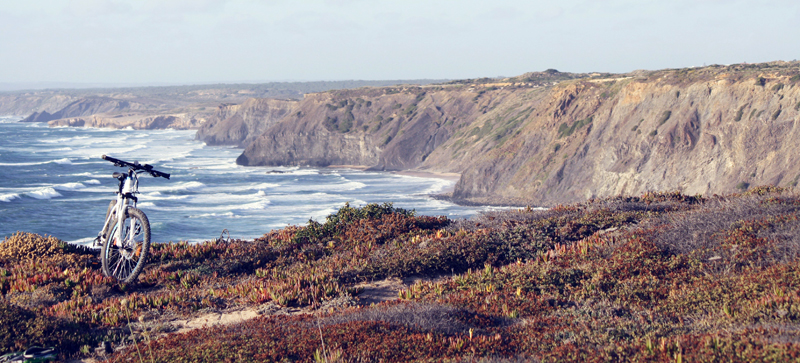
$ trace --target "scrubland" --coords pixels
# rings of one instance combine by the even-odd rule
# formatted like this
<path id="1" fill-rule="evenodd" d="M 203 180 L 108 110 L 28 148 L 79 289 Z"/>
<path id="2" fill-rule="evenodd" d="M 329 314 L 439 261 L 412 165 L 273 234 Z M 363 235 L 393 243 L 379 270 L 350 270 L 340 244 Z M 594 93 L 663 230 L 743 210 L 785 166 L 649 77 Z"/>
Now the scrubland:
<path id="1" fill-rule="evenodd" d="M 63 357 L 107 359 L 111 361 L 319 361 L 364 362 L 451 361 L 455 362 L 578 361 L 642 361 L 665 362 L 698 361 L 797 361 L 800 357 L 800 196 L 781 188 L 757 187 L 743 193 L 718 196 L 690 196 L 677 193 L 650 193 L 635 197 L 605 198 L 543 210 L 521 209 L 487 213 L 471 220 L 452 221 L 444 217 L 419 216 L 390 204 L 344 207 L 323 221 L 272 231 L 255 240 L 210 241 L 202 244 L 157 243 L 137 284 L 121 285 L 102 275 L 97 252 L 63 243 L 58 238 L 19 232 L 0 243 L 0 354 L 34 345 L 58 346 Z M 258 317 L 236 323 L 178 332 L 174 321 L 200 315 L 239 309 L 258 310 Z M 369 305 L 363 304 L 363 283 L 391 278 L 414 278 L 416 282 L 398 291 L 395 299 Z M 108 354 L 94 350 L 104 340 L 116 349 Z"/>

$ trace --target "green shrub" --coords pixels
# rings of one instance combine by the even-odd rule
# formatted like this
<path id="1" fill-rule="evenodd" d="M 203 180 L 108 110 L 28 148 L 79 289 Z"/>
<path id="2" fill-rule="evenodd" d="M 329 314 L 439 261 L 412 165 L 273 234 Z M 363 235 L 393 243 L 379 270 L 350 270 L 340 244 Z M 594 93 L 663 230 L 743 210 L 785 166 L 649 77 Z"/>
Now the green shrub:
<path id="1" fill-rule="evenodd" d="M 652 137 L 657 135 L 658 131 L 657 133 L 657 130 L 654 130 L 650 132 L 649 135 L 650 136 Z"/>
<path id="2" fill-rule="evenodd" d="M 403 114 L 407 116 L 408 116 L 414 113 L 417 109 L 417 105 L 415 104 L 411 104 L 404 110 Z"/>
<path id="3" fill-rule="evenodd" d="M 558 143 L 556 143 L 553 148 L 553 151 L 554 153 L 559 151 L 561 149 L 562 145 Z"/>
<path id="4" fill-rule="evenodd" d="M 593 116 L 589 116 L 588 118 L 574 122 L 571 127 L 566 125 L 568 124 L 564 123 L 559 126 L 558 133 L 558 138 L 561 138 L 569 136 L 574 133 L 574 131 L 592 123 L 593 121 Z"/>
<path id="5" fill-rule="evenodd" d="M 738 110 L 734 119 L 735 122 L 740 122 L 743 116 L 743 111 L 746 106 L 747 105 L 742 105 Z"/>
<path id="6" fill-rule="evenodd" d="M 671 116 L 671 111 L 669 110 L 665 111 L 664 111 L 659 119 L 658 123 L 658 127 L 659 127 L 665 123 Z"/>
<path id="7" fill-rule="evenodd" d="M 772 87 L 772 90 L 775 92 L 777 92 L 784 88 L 784 84 L 782 83 L 778 83 Z"/>
<path id="8" fill-rule="evenodd" d="M 413 216 L 416 211 L 399 208 L 395 208 L 392 203 L 385 203 L 381 204 L 371 203 L 359 208 L 351 207 L 348 202 L 335 213 L 327 216 L 324 225 L 310 219 L 307 226 L 297 231 L 292 241 L 295 243 L 302 243 L 317 240 L 323 237 L 331 237 L 339 234 L 344 226 L 361 219 L 376 219 L 386 214 L 399 214 L 405 216 Z"/>
<path id="9" fill-rule="evenodd" d="M 771 117 L 774 122 L 777 118 L 778 118 L 782 111 L 780 108 L 773 113 L 772 117 Z"/>
<path id="10" fill-rule="evenodd" d="M 742 182 L 744 181 L 740 182 L 735 186 L 736 188 L 737 189 L 743 191 L 748 189 L 750 185 L 748 182 Z"/>
<path id="11" fill-rule="evenodd" d="M 760 76 L 756 78 L 755 83 L 756 86 L 764 86 L 766 82 L 766 80 L 764 77 L 760 77 Z"/>

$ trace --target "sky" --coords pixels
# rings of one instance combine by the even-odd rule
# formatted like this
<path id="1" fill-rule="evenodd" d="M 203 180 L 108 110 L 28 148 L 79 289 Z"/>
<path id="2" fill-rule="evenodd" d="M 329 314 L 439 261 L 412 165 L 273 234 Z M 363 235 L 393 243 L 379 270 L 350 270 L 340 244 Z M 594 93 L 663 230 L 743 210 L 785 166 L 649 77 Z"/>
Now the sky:
<path id="1" fill-rule="evenodd" d="M 565 0 L 559 1 L 519 0 L 61 0 L 0 0 L 0 83 L 62 82 L 116 84 L 188 84 L 233 82 L 417 79 L 458 79 L 482 77 L 512 76 L 551 68 L 571 72 L 623 72 L 734 63 L 795 60 L 800 52 L 800 0 Z"/>

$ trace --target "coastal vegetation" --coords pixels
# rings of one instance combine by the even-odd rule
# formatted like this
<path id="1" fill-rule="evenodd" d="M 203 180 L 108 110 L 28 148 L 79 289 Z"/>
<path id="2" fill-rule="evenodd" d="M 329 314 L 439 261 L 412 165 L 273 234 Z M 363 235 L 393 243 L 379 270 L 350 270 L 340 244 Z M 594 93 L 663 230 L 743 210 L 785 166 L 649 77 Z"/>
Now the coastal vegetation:
<path id="1" fill-rule="evenodd" d="M 387 204 L 345 205 L 325 220 L 272 231 L 255 240 L 218 240 L 197 244 L 155 243 L 144 272 L 135 284 L 123 285 L 103 276 L 95 251 L 65 244 L 56 238 L 20 232 L 0 244 L 0 354 L 37 344 L 58 347 L 65 357 L 101 356 L 116 360 L 151 361 L 444 361 L 788 361 L 800 357 L 800 238 L 800 195 L 778 187 L 753 187 L 742 193 L 704 196 L 668 192 L 598 199 L 541 210 L 526 208 L 485 213 L 469 221 L 425 216 Z M 260 316 L 231 324 L 178 331 L 181 319 L 242 309 L 257 311 Z M 405 282 L 392 297 L 370 303 L 368 283 L 395 279 Z M 116 349 L 107 356 L 94 348 L 106 340 Z"/>

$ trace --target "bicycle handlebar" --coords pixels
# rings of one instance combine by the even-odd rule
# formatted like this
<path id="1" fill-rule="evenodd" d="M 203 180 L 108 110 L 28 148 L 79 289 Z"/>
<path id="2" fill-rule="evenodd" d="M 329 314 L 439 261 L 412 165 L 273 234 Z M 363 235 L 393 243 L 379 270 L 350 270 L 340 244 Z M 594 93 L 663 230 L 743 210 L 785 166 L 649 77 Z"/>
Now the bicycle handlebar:
<path id="1" fill-rule="evenodd" d="M 170 174 L 161 172 L 154 169 L 151 165 L 147 164 L 139 164 L 137 160 L 133 163 L 128 162 L 105 155 L 102 155 L 102 159 L 112 162 L 115 166 L 122 167 L 128 167 L 135 171 L 138 170 L 142 170 L 149 173 L 152 177 L 163 177 L 167 179 L 170 179 Z"/>

